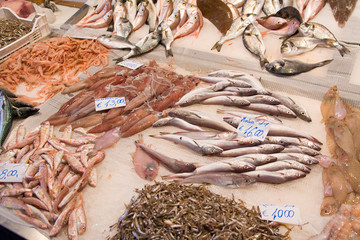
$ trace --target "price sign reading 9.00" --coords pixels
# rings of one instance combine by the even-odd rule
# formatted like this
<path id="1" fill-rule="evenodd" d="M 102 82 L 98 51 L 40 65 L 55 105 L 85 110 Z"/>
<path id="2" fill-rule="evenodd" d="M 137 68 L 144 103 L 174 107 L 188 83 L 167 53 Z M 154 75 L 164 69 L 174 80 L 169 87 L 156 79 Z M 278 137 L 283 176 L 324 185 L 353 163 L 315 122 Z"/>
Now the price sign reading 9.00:
<path id="1" fill-rule="evenodd" d="M 1 163 L 0 166 L 0 182 L 22 182 L 25 174 L 25 172 L 28 166 L 27 164 L 19 164 L 5 163 Z"/>
<path id="2" fill-rule="evenodd" d="M 95 107 L 96 111 L 99 111 L 114 108 L 119 107 L 126 106 L 125 98 L 123 97 L 113 97 L 111 98 L 107 98 L 95 99 Z"/>
<path id="3" fill-rule="evenodd" d="M 251 118 L 247 117 L 243 117 L 240 122 L 237 129 L 237 132 L 241 135 L 245 137 L 249 137 L 256 138 L 260 140 L 264 140 L 267 135 L 270 128 L 270 123 L 266 121 L 262 120 L 258 120 Z"/>

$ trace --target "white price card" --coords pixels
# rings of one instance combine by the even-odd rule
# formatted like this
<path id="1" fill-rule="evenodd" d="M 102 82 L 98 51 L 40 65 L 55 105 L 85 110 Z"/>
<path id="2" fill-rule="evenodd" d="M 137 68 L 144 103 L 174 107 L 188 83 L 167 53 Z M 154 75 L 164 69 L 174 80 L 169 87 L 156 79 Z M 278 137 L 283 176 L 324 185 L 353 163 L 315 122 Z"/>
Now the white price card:
<path id="1" fill-rule="evenodd" d="M 242 118 L 237 128 L 237 132 L 242 136 L 255 138 L 260 140 L 264 140 L 267 135 L 270 128 L 270 123 L 266 121 L 262 120 L 257 120 L 253 118 L 247 117 L 242 117 Z"/>
<path id="2" fill-rule="evenodd" d="M 95 110 L 98 111 L 114 108 L 125 106 L 126 106 L 125 98 L 123 97 L 110 97 L 112 98 L 107 98 L 95 99 Z"/>
<path id="3" fill-rule="evenodd" d="M 261 213 L 261 217 L 262 219 L 272 221 L 284 223 L 297 225 L 301 225 L 300 211 L 299 210 L 295 205 L 287 205 L 281 206 L 270 204 L 260 204 L 259 206 Z"/>
<path id="4" fill-rule="evenodd" d="M 22 182 L 26 171 L 28 167 L 28 165 L 26 164 L 22 164 L 4 163 L 0 163 L 0 182 Z"/>
<path id="5" fill-rule="evenodd" d="M 118 65 L 119 65 L 129 68 L 133 70 L 138 68 L 144 64 L 142 63 L 137 62 L 127 59 L 123 61 L 118 63 Z"/>

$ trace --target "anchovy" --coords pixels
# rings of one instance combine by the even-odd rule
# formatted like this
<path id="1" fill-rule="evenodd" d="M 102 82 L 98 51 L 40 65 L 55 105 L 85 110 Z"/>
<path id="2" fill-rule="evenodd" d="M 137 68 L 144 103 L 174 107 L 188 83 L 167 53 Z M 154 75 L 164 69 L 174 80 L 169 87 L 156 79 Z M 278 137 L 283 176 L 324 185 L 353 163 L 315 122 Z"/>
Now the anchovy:
<path id="1" fill-rule="evenodd" d="M 227 157 L 234 157 L 243 155 L 247 154 L 264 153 L 274 153 L 281 152 L 285 147 L 281 145 L 275 144 L 264 144 L 262 145 L 261 145 L 253 147 L 245 147 L 228 150 L 224 151 L 217 155 Z"/>
<path id="2" fill-rule="evenodd" d="M 243 187 L 247 186 L 256 182 L 253 178 L 245 175 L 241 173 L 208 173 L 206 174 L 196 175 L 188 177 L 189 178 L 179 179 L 175 180 L 175 182 L 179 184 L 190 183 L 206 183 L 215 185 L 222 186 L 229 188 L 236 188 Z"/>
<path id="3" fill-rule="evenodd" d="M 306 176 L 306 173 L 303 172 L 298 170 L 292 169 L 285 169 L 287 170 L 273 171 L 274 172 L 268 171 L 254 171 L 243 173 L 244 174 L 251 177 L 255 178 L 257 182 L 271 183 L 278 184 L 297 179 Z"/>
<path id="4" fill-rule="evenodd" d="M 249 52 L 250 52 L 258 57 L 260 61 L 260 65 L 262 69 L 267 62 L 268 64 L 268 61 L 265 56 L 265 51 L 266 51 L 264 42 L 260 32 L 255 26 L 255 25 L 251 23 L 246 28 L 243 33 L 242 38 L 244 45 Z"/>
<path id="5" fill-rule="evenodd" d="M 173 117 L 177 117 L 182 119 L 190 123 L 200 126 L 202 126 L 222 131 L 235 131 L 236 129 L 221 121 L 215 120 L 213 117 L 206 114 L 202 112 L 193 110 L 186 110 L 178 109 L 170 112 L 169 111 L 169 116 Z"/>
<path id="6" fill-rule="evenodd" d="M 265 67 L 268 72 L 276 74 L 289 76 L 298 74 L 312 70 L 312 69 L 324 66 L 332 62 L 332 59 L 323 61 L 322 62 L 312 63 L 307 63 L 292 59 L 290 59 L 280 58 L 266 64 Z"/>
<path id="7" fill-rule="evenodd" d="M 97 41 L 98 41 L 103 45 L 108 48 L 117 49 L 132 49 L 136 47 L 130 42 L 130 41 L 125 38 L 116 35 L 104 34 L 98 37 L 97 36 Z"/>
<path id="8" fill-rule="evenodd" d="M 273 93 L 270 94 L 281 102 L 281 104 L 282 104 L 290 109 L 300 118 L 308 122 L 311 122 L 311 118 L 309 114 L 304 107 L 303 107 L 298 104 L 292 99 L 289 97 L 283 96 L 280 94 L 271 92 Z"/>
<path id="9" fill-rule="evenodd" d="M 237 138 L 238 136 L 237 132 L 230 131 L 226 132 L 206 131 L 200 131 L 198 132 L 176 132 L 173 134 L 179 135 L 186 136 L 191 138 L 195 140 L 202 140 L 206 139 L 217 140 L 232 140 Z M 164 134 L 166 133 L 161 133 Z"/>
<path id="10" fill-rule="evenodd" d="M 294 160 L 299 162 L 305 164 L 309 165 L 316 164 L 319 162 L 316 158 L 305 154 L 299 153 L 286 153 L 280 152 L 282 153 L 277 153 L 269 154 L 269 156 L 277 157 L 278 161 L 283 160 Z"/>
<path id="11" fill-rule="evenodd" d="M 296 137 L 274 136 L 267 136 L 264 141 L 264 143 L 268 143 L 284 145 L 284 146 L 293 145 L 300 145 L 311 148 L 317 151 L 321 151 L 321 147 L 317 144 L 305 138 Z"/>
<path id="12" fill-rule="evenodd" d="M 204 155 L 210 155 L 220 153 L 224 150 L 214 145 L 208 144 L 201 144 L 195 140 L 188 137 L 179 135 L 171 134 L 161 134 L 159 135 L 150 135 L 151 137 L 164 139 L 183 145 L 191 149 Z"/>
<path id="13" fill-rule="evenodd" d="M 208 104 L 212 105 L 212 104 L 216 105 L 235 106 L 241 107 L 244 106 L 250 105 L 250 101 L 242 97 L 236 96 L 215 96 L 217 97 L 213 97 L 206 99 L 201 102 L 203 104 Z"/>
<path id="14" fill-rule="evenodd" d="M 286 169 L 294 169 L 302 171 L 306 173 L 309 173 L 311 169 L 310 167 L 306 165 L 293 160 L 284 160 L 282 161 L 278 161 L 270 163 L 260 166 L 256 167 L 256 170 L 272 171 L 276 171 Z"/>
<path id="15" fill-rule="evenodd" d="M 167 117 L 166 118 L 162 118 L 157 121 L 151 125 L 154 127 L 169 126 L 175 126 L 185 130 L 192 131 L 202 131 L 204 130 L 200 127 L 189 123 L 184 120 L 179 118 Z"/>

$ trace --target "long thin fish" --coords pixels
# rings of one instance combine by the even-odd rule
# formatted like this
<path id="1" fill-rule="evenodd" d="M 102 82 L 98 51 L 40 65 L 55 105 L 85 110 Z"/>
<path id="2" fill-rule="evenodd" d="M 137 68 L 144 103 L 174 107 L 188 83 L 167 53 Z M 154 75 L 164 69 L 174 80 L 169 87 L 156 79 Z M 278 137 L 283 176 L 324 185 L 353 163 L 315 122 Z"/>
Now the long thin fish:
<path id="1" fill-rule="evenodd" d="M 300 118 L 308 122 L 310 122 L 312 121 L 310 116 L 306 109 L 298 104 L 292 99 L 289 97 L 284 96 L 280 94 L 272 92 L 271 95 L 279 100 L 282 104 L 290 109 Z"/>
<path id="2" fill-rule="evenodd" d="M 227 150 L 220 153 L 219 156 L 228 157 L 234 157 L 247 154 L 264 153 L 276 153 L 282 151 L 285 147 L 281 145 L 275 144 L 265 144 L 261 145 L 252 147 L 245 147 Z"/>

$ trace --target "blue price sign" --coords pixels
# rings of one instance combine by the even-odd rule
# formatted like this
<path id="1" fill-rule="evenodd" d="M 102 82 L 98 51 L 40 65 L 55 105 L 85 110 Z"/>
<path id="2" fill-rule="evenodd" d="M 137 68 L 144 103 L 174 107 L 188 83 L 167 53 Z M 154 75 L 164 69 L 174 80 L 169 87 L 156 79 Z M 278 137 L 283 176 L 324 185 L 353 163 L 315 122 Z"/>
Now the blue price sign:
<path id="1" fill-rule="evenodd" d="M 262 120 L 257 120 L 253 118 L 246 117 L 242 117 L 242 118 L 238 126 L 237 131 L 241 136 L 248 137 L 256 138 L 260 140 L 264 140 L 268 133 L 270 127 L 270 123 L 266 121 Z"/>
<path id="2" fill-rule="evenodd" d="M 22 182 L 26 171 L 28 166 L 27 164 L 19 164 L 5 163 L 1 163 L 0 166 L 0 182 Z"/>
<path id="3" fill-rule="evenodd" d="M 291 224 L 297 225 L 301 225 L 300 213 L 298 208 L 294 205 L 289 205 L 279 206 L 271 204 L 262 204 L 258 206 L 260 207 L 261 215 L 262 219 L 272 221 Z"/>
<path id="4" fill-rule="evenodd" d="M 143 65 L 143 63 L 140 63 L 127 59 L 123 61 L 118 63 L 118 65 L 120 65 L 134 70 L 135 69 L 136 69 Z"/>
<path id="5" fill-rule="evenodd" d="M 126 106 L 125 98 L 123 97 L 113 97 L 111 98 L 107 98 L 95 99 L 95 107 L 96 111 L 99 111 L 114 108 L 125 106 Z"/>

